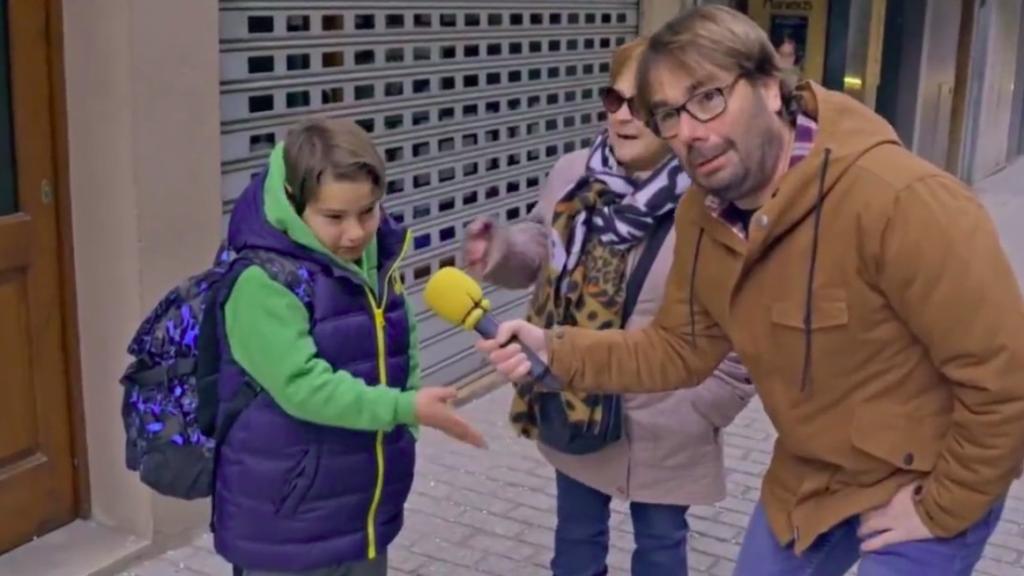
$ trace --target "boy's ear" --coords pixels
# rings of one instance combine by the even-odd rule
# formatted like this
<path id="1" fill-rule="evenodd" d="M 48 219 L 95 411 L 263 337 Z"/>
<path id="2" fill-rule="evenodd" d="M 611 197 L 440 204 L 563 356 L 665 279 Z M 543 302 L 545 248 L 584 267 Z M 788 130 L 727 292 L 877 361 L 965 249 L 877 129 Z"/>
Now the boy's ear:
<path id="1" fill-rule="evenodd" d="M 286 182 L 284 185 L 285 196 L 289 203 L 298 215 L 301 217 L 305 210 L 305 203 L 301 202 L 300 198 L 294 193 L 294 189 Z"/>

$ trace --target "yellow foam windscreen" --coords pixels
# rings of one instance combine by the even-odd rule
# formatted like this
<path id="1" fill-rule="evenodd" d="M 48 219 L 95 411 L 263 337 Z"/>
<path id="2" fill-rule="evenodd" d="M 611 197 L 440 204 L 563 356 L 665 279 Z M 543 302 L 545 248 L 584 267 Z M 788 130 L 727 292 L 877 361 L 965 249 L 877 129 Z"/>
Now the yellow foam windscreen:
<path id="1" fill-rule="evenodd" d="M 439 316 L 450 323 L 471 331 L 480 319 L 490 308 L 490 304 L 484 296 L 480 285 L 466 273 L 454 267 L 440 268 L 427 282 L 424 293 L 424 299 L 427 306 Z"/>

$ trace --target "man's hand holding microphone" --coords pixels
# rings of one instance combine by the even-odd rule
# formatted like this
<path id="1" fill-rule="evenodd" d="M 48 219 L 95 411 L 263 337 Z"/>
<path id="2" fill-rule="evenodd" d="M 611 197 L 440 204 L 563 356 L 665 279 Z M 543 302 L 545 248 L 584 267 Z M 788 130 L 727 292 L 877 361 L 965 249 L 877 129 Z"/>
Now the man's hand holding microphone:
<path id="1" fill-rule="evenodd" d="M 517 383 L 531 383 L 547 390 L 560 390 L 562 385 L 550 373 L 547 366 L 547 351 L 545 331 L 523 320 L 516 320 L 500 323 L 489 313 L 490 305 L 478 283 L 470 275 L 481 278 L 488 265 L 487 259 L 494 237 L 494 224 L 486 219 L 478 219 L 467 228 L 464 260 L 468 274 L 454 267 L 442 268 L 430 278 L 424 291 L 424 299 L 428 307 L 440 317 L 452 324 L 479 333 L 482 338 L 475 347 L 486 356 L 498 373 Z M 455 391 L 447 388 L 421 390 L 417 397 L 417 415 L 423 425 L 437 428 L 453 438 L 481 447 L 485 446 L 482 436 L 471 426 L 456 414 L 450 403 L 455 399 Z"/>
<path id="2" fill-rule="evenodd" d="M 546 390 L 555 391 L 562 389 L 562 385 L 550 372 L 547 365 L 546 340 L 545 331 L 522 320 L 515 320 L 499 324 L 490 313 L 490 303 L 485 297 L 479 284 L 464 272 L 453 267 L 446 267 L 434 274 L 428 282 L 424 292 L 424 300 L 433 311 L 448 322 L 468 330 L 474 330 L 484 338 L 477 343 L 477 348 L 488 356 L 491 363 L 499 373 L 518 383 L 532 383 Z"/>
<path id="3" fill-rule="evenodd" d="M 532 364 L 526 352 L 527 349 L 533 352 L 539 361 L 546 366 L 548 358 L 545 330 L 523 320 L 512 320 L 500 324 L 493 338 L 480 340 L 476 344 L 476 348 L 487 356 L 493 367 L 501 374 L 510 380 L 517 383 L 529 382 Z"/>

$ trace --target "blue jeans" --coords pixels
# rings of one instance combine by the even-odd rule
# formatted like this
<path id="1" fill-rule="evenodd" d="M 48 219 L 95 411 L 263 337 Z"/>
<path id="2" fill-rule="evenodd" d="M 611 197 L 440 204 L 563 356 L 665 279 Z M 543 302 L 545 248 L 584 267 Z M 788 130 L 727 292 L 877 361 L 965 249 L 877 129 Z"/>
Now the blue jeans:
<path id="1" fill-rule="evenodd" d="M 1003 506 L 1001 500 L 981 520 L 961 534 L 949 539 L 937 539 L 900 543 L 861 557 L 859 553 L 860 540 L 857 535 L 859 517 L 852 517 L 821 536 L 798 558 L 791 547 L 780 546 L 770 529 L 761 505 L 758 505 L 751 520 L 738 558 L 734 576 L 841 576 L 859 560 L 858 576 L 900 576 L 914 574 L 933 576 L 970 576 L 1001 516 Z"/>
<path id="2" fill-rule="evenodd" d="M 608 572 L 606 561 L 609 547 L 610 496 L 587 486 L 557 471 L 556 476 L 557 502 L 557 524 L 555 534 L 555 550 L 551 565 L 554 576 L 605 576 Z M 686 518 L 688 507 L 632 502 L 630 506 L 636 547 L 632 556 L 632 575 L 637 576 L 684 576 L 688 575 L 686 544 L 689 528 Z"/>

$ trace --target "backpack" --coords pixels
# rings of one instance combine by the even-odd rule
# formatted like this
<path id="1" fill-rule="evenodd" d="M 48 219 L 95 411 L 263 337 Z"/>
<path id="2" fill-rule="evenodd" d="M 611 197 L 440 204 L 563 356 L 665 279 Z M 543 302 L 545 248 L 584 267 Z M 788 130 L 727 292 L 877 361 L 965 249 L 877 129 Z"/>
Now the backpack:
<path id="1" fill-rule="evenodd" d="M 221 358 L 220 336 L 218 332 L 218 310 L 237 277 L 250 265 L 260 265 L 273 279 L 282 281 L 306 276 L 293 274 L 299 267 L 281 254 L 260 250 L 245 250 L 237 255 L 222 245 L 211 267 L 187 279 L 166 294 L 140 324 L 126 351 L 133 358 L 123 375 L 122 419 L 126 434 L 126 467 L 139 473 L 141 481 L 156 492 L 169 497 L 190 500 L 212 496 L 218 450 L 237 418 L 260 392 L 249 379 L 222 407 L 217 388 Z"/>

